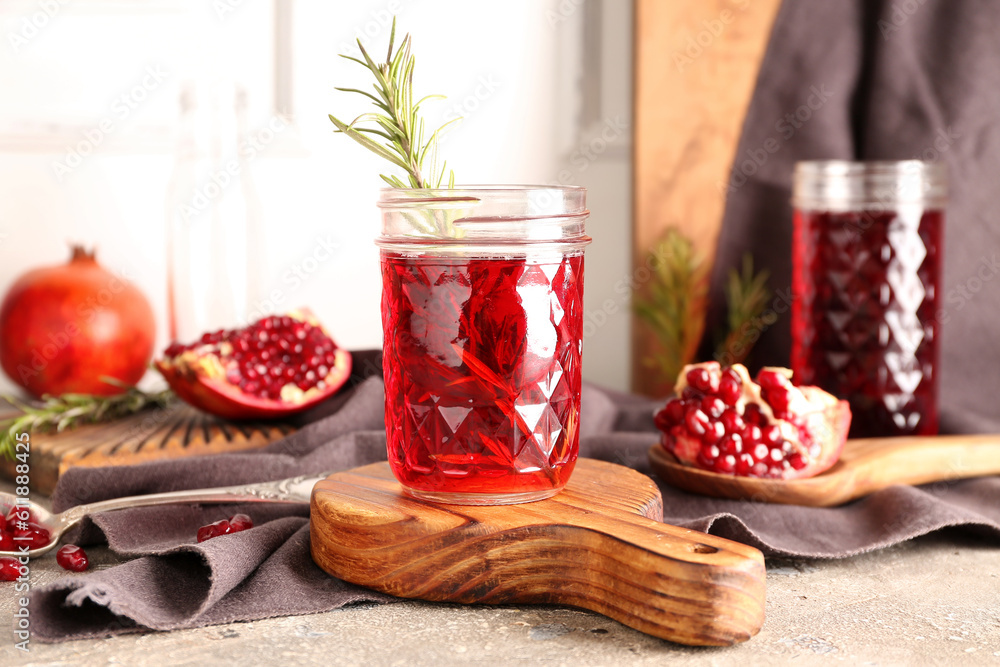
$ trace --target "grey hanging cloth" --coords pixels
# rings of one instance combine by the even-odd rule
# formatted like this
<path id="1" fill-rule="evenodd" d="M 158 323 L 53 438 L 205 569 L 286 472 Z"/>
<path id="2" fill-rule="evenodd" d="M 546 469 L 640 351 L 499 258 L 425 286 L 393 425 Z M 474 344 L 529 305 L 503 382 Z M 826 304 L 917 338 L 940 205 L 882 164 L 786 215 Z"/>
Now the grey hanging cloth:
<path id="1" fill-rule="evenodd" d="M 727 189 L 727 200 L 711 287 L 711 307 L 704 351 L 710 355 L 709 336 L 724 325 L 724 286 L 729 270 L 738 266 L 745 251 L 753 253 L 756 267 L 770 269 L 777 322 L 763 329 L 751 359 L 752 365 L 789 365 L 790 316 L 787 310 L 791 280 L 791 179 L 795 161 L 811 159 L 883 160 L 934 159 L 948 163 L 951 184 L 944 238 L 945 253 L 939 316 L 941 324 L 940 391 L 941 425 L 944 432 L 1000 432 L 1000 95 L 1000 3 L 980 0 L 786 0 L 779 10 L 749 109 Z"/>

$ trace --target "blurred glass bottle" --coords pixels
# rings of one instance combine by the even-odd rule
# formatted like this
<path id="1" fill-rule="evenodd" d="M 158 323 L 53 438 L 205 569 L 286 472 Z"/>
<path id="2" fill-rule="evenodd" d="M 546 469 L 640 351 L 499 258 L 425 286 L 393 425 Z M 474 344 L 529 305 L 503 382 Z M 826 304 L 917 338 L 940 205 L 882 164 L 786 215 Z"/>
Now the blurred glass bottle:
<path id="1" fill-rule="evenodd" d="M 207 105 L 200 106 L 195 86 L 187 85 L 180 96 L 181 113 L 175 163 L 167 195 L 168 332 L 171 342 L 191 342 L 208 331 L 244 325 L 261 296 L 259 274 L 262 265 L 260 209 L 247 161 L 246 93 L 235 86 L 219 84 L 210 89 Z"/>

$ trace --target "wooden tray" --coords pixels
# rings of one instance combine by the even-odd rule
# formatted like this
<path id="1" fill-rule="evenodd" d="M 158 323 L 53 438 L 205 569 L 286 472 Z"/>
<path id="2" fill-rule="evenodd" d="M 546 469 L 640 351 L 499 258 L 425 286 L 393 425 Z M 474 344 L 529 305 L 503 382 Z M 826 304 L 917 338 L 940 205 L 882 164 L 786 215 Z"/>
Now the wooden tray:
<path id="1" fill-rule="evenodd" d="M 581 458 L 566 489 L 553 498 L 532 503 L 503 506 L 463 506 L 436 504 L 405 496 L 386 463 L 378 463 L 333 475 L 315 486 L 311 506 L 311 547 L 313 560 L 327 572 L 342 579 L 400 597 L 466 603 L 535 603 L 568 605 L 593 610 L 653 636 L 689 645 L 727 645 L 745 641 L 758 632 L 764 620 L 765 576 L 763 556 L 757 549 L 713 536 L 660 523 L 663 500 L 651 479 L 627 467 Z"/>
<path id="2" fill-rule="evenodd" d="M 61 433 L 32 433 L 30 440 L 30 487 L 41 494 L 51 494 L 60 475 L 73 466 L 94 467 L 137 464 L 148 461 L 236 451 L 262 447 L 295 431 L 291 425 L 269 422 L 236 424 L 213 417 L 181 403 L 162 409 L 151 409 L 110 423 L 81 426 Z M 6 477 L 13 479 L 15 463 L 4 459 L 0 468 Z"/>

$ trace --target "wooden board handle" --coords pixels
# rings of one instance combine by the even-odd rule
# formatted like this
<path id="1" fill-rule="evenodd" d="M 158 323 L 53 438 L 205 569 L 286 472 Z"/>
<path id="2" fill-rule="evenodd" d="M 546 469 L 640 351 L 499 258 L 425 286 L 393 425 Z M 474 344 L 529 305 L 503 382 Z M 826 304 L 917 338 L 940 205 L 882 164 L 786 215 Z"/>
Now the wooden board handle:
<path id="1" fill-rule="evenodd" d="M 316 485 L 312 506 L 312 555 L 317 564 L 335 576 L 400 597 L 468 603 L 536 603 L 569 605 L 596 611 L 653 636 L 690 645 L 728 645 L 747 640 L 759 631 L 764 619 L 765 578 L 763 557 L 757 549 L 705 534 L 672 526 L 622 508 L 617 501 L 599 502 L 570 488 L 550 500 L 498 508 L 433 504 L 403 496 L 396 481 L 340 473 Z"/>

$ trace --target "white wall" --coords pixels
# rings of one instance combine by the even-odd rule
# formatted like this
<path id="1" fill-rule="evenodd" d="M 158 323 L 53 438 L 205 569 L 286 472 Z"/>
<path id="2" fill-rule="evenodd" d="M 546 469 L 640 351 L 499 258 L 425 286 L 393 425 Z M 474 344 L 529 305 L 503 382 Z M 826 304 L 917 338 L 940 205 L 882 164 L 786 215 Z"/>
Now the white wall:
<path id="1" fill-rule="evenodd" d="M 250 165 L 265 225 L 265 284 L 283 297 L 279 309 L 309 304 L 343 346 L 355 348 L 380 346 L 380 283 L 374 239 L 379 225 L 375 205 L 382 163 L 342 136 L 333 134 L 326 113 L 350 118 L 366 109 L 359 98 L 332 90 L 334 86 L 369 86 L 362 68 L 335 56 L 361 33 L 381 51 L 388 37 L 387 16 L 394 10 L 402 30 L 414 33 L 417 93 L 445 93 L 450 100 L 426 107 L 430 122 L 464 114 L 441 148 L 462 183 L 576 183 L 590 188 L 592 245 L 587 254 L 586 307 L 589 318 L 584 374 L 589 380 L 625 390 L 629 379 L 627 296 L 615 289 L 629 274 L 631 222 L 630 133 L 631 3 L 608 0 L 597 30 L 584 42 L 584 0 L 513 0 L 486 3 L 463 0 L 367 0 L 349 3 L 297 0 L 293 12 L 293 97 L 297 124 L 279 133 Z M 63 261 L 68 240 L 97 246 L 103 263 L 132 277 L 154 304 L 165 340 L 164 200 L 170 171 L 178 92 L 183 81 L 231 75 L 250 90 L 251 133 L 266 127 L 273 104 L 273 4 L 264 0 L 224 0 L 233 11 L 218 12 L 219 4 L 186 0 L 152 0 L 142 6 L 110 0 L 74 0 L 41 23 L 36 2 L 9 0 L 0 6 L 0 293 L 28 268 Z M 103 122 L 113 124 L 98 145 L 68 174 L 56 167 Z M 116 100 L 144 83 L 153 85 L 125 116 Z M 324 248 L 333 242 L 339 249 L 330 260 L 315 261 Z M 597 96 L 585 101 L 583 87 L 598 80 Z M 585 67 L 590 49 L 599 49 L 598 64 Z M 149 78 L 150 67 L 160 67 L 162 82 Z M 4 378 L 0 391 L 12 390 Z"/>

